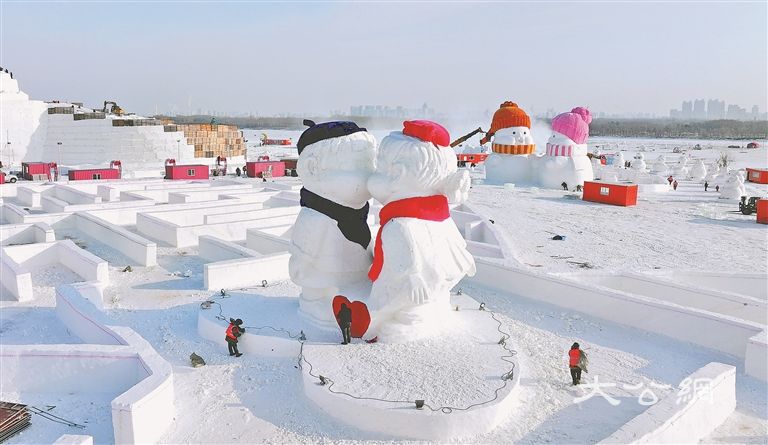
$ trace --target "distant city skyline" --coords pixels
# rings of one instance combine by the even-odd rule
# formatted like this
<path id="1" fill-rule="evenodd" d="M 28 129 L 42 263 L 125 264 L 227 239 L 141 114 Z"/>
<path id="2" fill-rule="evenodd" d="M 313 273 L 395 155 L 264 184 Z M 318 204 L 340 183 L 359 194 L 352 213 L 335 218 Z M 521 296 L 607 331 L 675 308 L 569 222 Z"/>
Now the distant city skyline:
<path id="1" fill-rule="evenodd" d="M 359 104 L 388 104 L 414 110 L 426 103 L 439 114 L 476 114 L 494 110 L 507 99 L 538 115 L 549 109 L 559 113 L 581 105 L 606 115 L 641 114 L 664 116 L 685 97 L 718 96 L 728 103 L 756 105 L 762 110 L 768 109 L 768 5 L 764 2 L 569 2 L 409 3 L 405 9 L 403 3 L 243 2 L 123 2 L 3 2 L 0 8 L 0 65 L 13 71 L 23 90 L 36 99 L 78 101 L 94 107 L 112 99 L 128 111 L 143 114 L 192 114 L 199 110 L 252 115 L 325 114 Z"/>
<path id="2" fill-rule="evenodd" d="M 759 105 L 752 105 L 750 111 L 736 104 L 728 104 L 727 109 L 725 100 L 715 99 L 695 99 L 693 100 L 683 101 L 680 109 L 674 109 L 670 110 L 669 117 L 673 119 L 690 120 L 720 120 L 724 119 L 735 120 L 764 120 L 768 119 L 768 113 L 762 112 L 761 114 Z"/>

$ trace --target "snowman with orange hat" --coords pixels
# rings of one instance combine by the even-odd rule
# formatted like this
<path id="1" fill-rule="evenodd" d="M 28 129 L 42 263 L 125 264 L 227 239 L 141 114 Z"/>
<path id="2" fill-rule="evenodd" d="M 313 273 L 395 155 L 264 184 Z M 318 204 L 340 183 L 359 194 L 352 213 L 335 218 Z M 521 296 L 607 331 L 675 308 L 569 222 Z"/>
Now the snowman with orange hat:
<path id="1" fill-rule="evenodd" d="M 375 242 L 373 263 L 369 272 L 372 287 L 368 307 L 371 312 L 372 323 L 368 332 L 383 341 L 393 342 L 410 340 L 436 333 L 447 324 L 450 313 L 450 289 L 466 275 L 475 275 L 475 264 L 472 255 L 466 250 L 466 243 L 450 216 L 449 202 L 459 203 L 466 199 L 470 183 L 468 171 L 457 169 L 457 157 L 450 145 L 450 138 L 446 129 L 430 120 L 405 121 L 403 130 L 391 133 L 382 140 L 378 152 L 376 170 L 368 180 L 368 190 L 373 197 L 384 205 L 379 214 L 380 226 Z"/>
<path id="2" fill-rule="evenodd" d="M 537 183 L 543 188 L 560 189 L 563 183 L 567 184 L 568 188 L 572 190 L 583 183 L 595 179 L 591 161 L 587 155 L 588 148 L 586 142 L 589 135 L 589 125 L 592 119 L 590 111 L 583 107 L 577 107 L 568 112 L 559 114 L 552 121 L 553 135 L 547 140 L 546 155 L 533 161 L 537 164 L 535 169 L 538 173 Z"/>
<path id="3" fill-rule="evenodd" d="M 480 142 L 484 144 L 491 140 L 492 155 L 491 153 L 485 163 L 486 181 L 490 183 L 512 183 L 527 184 L 535 180 L 535 175 L 532 169 L 531 155 L 535 152 L 536 147 L 531 132 L 531 119 L 516 103 L 508 101 L 501 104 L 499 109 L 494 113 L 490 130 Z"/>

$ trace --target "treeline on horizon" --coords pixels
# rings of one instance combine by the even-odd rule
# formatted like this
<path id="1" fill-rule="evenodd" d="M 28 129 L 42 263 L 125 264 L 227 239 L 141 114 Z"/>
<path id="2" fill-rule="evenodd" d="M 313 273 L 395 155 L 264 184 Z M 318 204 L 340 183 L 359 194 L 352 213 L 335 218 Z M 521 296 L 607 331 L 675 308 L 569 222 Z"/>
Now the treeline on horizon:
<path id="1" fill-rule="evenodd" d="M 654 138 L 719 139 L 768 139 L 768 121 L 748 121 L 726 120 L 700 121 L 684 121 L 668 119 L 616 119 L 596 118 L 590 125 L 590 136 Z M 293 117 L 234 117 L 202 115 L 191 115 L 189 116 L 154 116 L 159 119 L 164 118 L 170 119 L 177 123 L 210 123 L 212 119 L 221 124 L 233 124 L 242 129 L 252 129 L 257 130 L 266 129 L 299 130 L 306 128 L 303 124 L 303 118 Z M 371 129 L 388 129 L 397 128 L 402 125 L 403 118 L 384 118 L 360 116 L 338 116 L 315 116 L 306 118 L 318 122 L 333 120 L 351 120 L 364 127 Z"/>

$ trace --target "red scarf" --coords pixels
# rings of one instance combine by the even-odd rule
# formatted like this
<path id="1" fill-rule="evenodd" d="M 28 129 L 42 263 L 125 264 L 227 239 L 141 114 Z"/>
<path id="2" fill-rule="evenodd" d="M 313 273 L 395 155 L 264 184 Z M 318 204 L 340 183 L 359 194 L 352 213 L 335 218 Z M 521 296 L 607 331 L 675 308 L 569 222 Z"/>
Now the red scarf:
<path id="1" fill-rule="evenodd" d="M 435 195 L 433 196 L 408 198 L 391 202 L 383 207 L 380 212 L 380 227 L 377 234 L 374 250 L 374 255 L 373 262 L 368 274 L 370 280 L 375 281 L 378 277 L 383 267 L 384 257 L 382 242 L 382 232 L 386 223 L 395 218 L 405 217 L 431 221 L 444 221 L 450 217 L 450 213 L 447 197 L 442 195 Z"/>

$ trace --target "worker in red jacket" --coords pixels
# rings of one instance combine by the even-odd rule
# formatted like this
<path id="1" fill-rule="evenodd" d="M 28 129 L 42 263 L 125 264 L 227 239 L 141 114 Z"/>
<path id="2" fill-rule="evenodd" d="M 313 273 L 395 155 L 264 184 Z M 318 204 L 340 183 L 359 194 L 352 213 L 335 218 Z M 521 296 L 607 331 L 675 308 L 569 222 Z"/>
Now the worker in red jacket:
<path id="1" fill-rule="evenodd" d="M 582 357 L 585 357 L 584 352 L 580 348 L 579 344 L 575 342 L 572 346 L 568 353 L 569 357 L 569 367 L 573 382 L 573 385 L 578 385 L 580 382 L 582 368 L 581 367 Z"/>
<path id="2" fill-rule="evenodd" d="M 230 356 L 240 357 L 243 354 L 239 352 L 237 347 L 238 339 L 246 330 L 241 326 L 243 322 L 241 319 L 234 319 L 230 318 L 230 323 L 226 331 L 226 336 L 225 338 L 227 342 Z"/>

